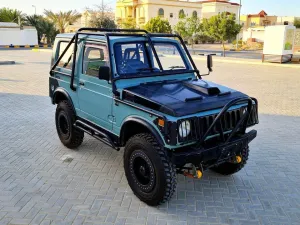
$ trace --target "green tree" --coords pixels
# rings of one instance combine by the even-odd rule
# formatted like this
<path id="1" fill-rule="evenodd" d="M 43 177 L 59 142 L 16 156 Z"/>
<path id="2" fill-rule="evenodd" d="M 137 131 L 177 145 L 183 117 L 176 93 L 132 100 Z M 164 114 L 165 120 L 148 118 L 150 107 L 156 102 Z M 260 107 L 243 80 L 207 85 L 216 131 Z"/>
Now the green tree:
<path id="1" fill-rule="evenodd" d="M 95 6 L 99 9 L 95 10 L 87 9 L 88 12 L 92 15 L 90 21 L 89 20 L 89 25 L 90 27 L 99 28 L 109 28 L 113 29 L 118 27 L 117 26 L 115 23 L 114 18 L 110 15 L 113 15 L 111 7 L 109 5 L 102 3 L 104 4 L 98 5 Z"/>
<path id="2" fill-rule="evenodd" d="M 296 28 L 300 28 L 300 19 L 295 19 L 294 24 L 294 25 Z"/>
<path id="3" fill-rule="evenodd" d="M 97 16 L 93 16 L 89 22 L 90 27 L 99 28 L 109 28 L 113 29 L 117 28 L 117 24 L 116 26 L 115 21 L 107 16 L 95 15 Z"/>
<path id="4" fill-rule="evenodd" d="M 194 49 L 194 43 L 197 38 L 198 38 L 200 33 L 201 33 L 202 28 L 201 23 L 199 18 L 193 16 L 191 17 L 179 20 L 179 22 L 175 25 L 174 30 L 185 40 L 190 42 L 192 46 L 192 49 Z"/>
<path id="5" fill-rule="evenodd" d="M 56 35 L 60 32 L 58 31 L 53 23 L 43 18 L 44 19 L 40 22 L 40 26 L 42 30 L 41 31 L 45 36 L 47 40 L 47 44 L 53 44 L 55 40 Z"/>
<path id="6" fill-rule="evenodd" d="M 38 42 L 40 43 L 43 36 L 43 34 L 40 22 L 42 20 L 42 16 L 36 15 L 32 15 L 34 16 L 28 16 L 27 15 L 25 24 L 31 26 L 35 27 L 37 31 L 38 37 Z"/>
<path id="7" fill-rule="evenodd" d="M 172 31 L 171 26 L 168 20 L 164 19 L 163 20 L 160 16 L 156 16 L 158 17 L 151 18 L 146 24 L 144 28 L 148 31 L 152 33 L 171 33 Z"/>
<path id="8" fill-rule="evenodd" d="M 19 24 L 21 26 L 22 26 L 25 20 L 25 16 L 27 16 L 20 11 L 15 9 L 6 8 L 4 7 L 5 8 L 0 8 L 0 22 L 13 22 Z"/>
<path id="9" fill-rule="evenodd" d="M 121 24 L 121 28 L 124 29 L 136 29 L 137 27 L 135 18 L 129 17 L 125 19 L 124 19 Z"/>
<path id="10" fill-rule="evenodd" d="M 222 43 L 223 51 L 223 55 L 225 58 L 225 42 L 236 37 L 236 36 L 240 31 L 242 27 L 242 26 L 236 23 L 236 18 L 234 14 L 229 14 L 229 15 L 225 12 L 222 13 L 212 17 L 209 19 L 204 19 L 203 22 L 203 29 L 206 34 L 214 39 L 214 40 L 219 41 Z"/>
<path id="11" fill-rule="evenodd" d="M 50 10 L 44 10 L 44 13 L 49 20 L 53 23 L 55 24 L 60 33 L 64 33 L 66 28 L 70 25 L 77 21 L 81 16 L 76 10 L 72 10 L 65 12 L 60 11 L 59 13 L 55 13 Z"/>
<path id="12" fill-rule="evenodd" d="M 193 11 L 192 16 L 193 17 L 198 17 L 198 15 L 197 11 Z"/>
<path id="13" fill-rule="evenodd" d="M 32 26 L 36 28 L 38 35 L 38 41 L 40 44 L 43 37 L 44 35 L 47 39 L 47 44 L 50 44 L 54 42 L 55 37 L 58 33 L 58 30 L 56 29 L 54 24 L 46 19 L 42 16 L 38 15 L 35 15 L 31 16 L 27 16 L 26 19 L 26 25 Z"/>
<path id="14" fill-rule="evenodd" d="M 186 17 L 185 13 L 183 9 L 182 8 L 179 12 L 179 19 L 184 19 Z"/>

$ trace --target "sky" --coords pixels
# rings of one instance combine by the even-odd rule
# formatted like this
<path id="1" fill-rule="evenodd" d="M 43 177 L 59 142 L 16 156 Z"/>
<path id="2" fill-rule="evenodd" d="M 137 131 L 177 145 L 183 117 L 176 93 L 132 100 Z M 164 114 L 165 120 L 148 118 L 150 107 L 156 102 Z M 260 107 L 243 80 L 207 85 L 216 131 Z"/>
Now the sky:
<path id="1" fill-rule="evenodd" d="M 49 9 L 55 11 L 64 11 L 74 9 L 81 12 L 87 7 L 92 8 L 96 5 L 101 4 L 101 0 L 50 0 L 45 1 L 35 0 L 0 0 L 0 8 L 5 7 L 16 8 L 22 11 L 27 14 L 34 14 L 35 9 L 32 5 L 36 5 L 37 14 L 42 14 L 45 9 Z M 242 0 L 242 14 L 254 14 L 259 12 L 264 9 L 268 15 L 287 16 L 300 16 L 300 0 Z M 117 0 L 104 0 L 104 2 L 110 4 L 114 9 L 115 1 Z M 235 2 L 239 3 L 239 0 L 231 0 L 231 2 Z"/>

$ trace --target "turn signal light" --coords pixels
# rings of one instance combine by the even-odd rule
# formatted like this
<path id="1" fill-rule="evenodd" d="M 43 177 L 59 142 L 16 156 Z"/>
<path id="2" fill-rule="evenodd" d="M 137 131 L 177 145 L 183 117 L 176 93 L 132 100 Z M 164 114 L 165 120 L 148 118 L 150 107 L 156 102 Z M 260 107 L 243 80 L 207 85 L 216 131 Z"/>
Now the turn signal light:
<path id="1" fill-rule="evenodd" d="M 162 119 L 159 119 L 158 121 L 158 125 L 162 127 L 164 127 L 165 123 L 166 122 Z"/>

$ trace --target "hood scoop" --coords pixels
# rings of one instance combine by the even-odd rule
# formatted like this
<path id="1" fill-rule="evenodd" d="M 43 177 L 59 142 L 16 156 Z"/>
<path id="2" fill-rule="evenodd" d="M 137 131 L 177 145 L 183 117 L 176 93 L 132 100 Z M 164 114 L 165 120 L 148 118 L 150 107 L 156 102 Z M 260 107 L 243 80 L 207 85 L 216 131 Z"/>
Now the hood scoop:
<path id="1" fill-rule="evenodd" d="M 200 84 L 200 82 L 192 82 L 194 81 L 190 82 L 183 82 L 184 85 L 189 88 L 196 91 L 209 96 L 219 95 L 221 93 L 218 87 L 214 87 L 204 82 L 201 82 L 204 84 Z"/>

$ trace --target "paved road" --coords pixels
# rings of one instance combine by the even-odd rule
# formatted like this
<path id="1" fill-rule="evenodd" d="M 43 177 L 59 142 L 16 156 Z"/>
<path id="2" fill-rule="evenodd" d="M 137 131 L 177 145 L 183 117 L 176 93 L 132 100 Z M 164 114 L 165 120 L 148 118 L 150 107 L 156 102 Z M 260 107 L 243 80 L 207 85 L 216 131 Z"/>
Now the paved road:
<path id="1" fill-rule="evenodd" d="M 86 135 L 82 146 L 77 151 L 72 151 L 62 146 L 57 136 L 54 123 L 54 115 L 55 107 L 51 105 L 48 95 L 48 87 L 49 53 L 25 51 L 0 51 L 0 60 L 16 60 L 19 64 L 0 67 L 0 203 L 0 224 L 162 224 L 244 224 L 300 224 L 300 143 L 299 139 L 300 127 L 300 110 L 299 102 L 300 96 L 299 69 L 223 63 L 215 63 L 215 71 L 208 79 L 242 90 L 259 99 L 260 111 L 260 124 L 257 128 L 260 136 L 251 144 L 251 154 L 246 168 L 232 176 L 226 177 L 207 171 L 202 180 L 192 180 L 179 175 L 177 192 L 170 202 L 159 207 L 150 207 L 142 203 L 134 196 L 127 183 L 122 166 L 122 157 L 123 151 L 117 152 Z M 205 66 L 204 61 L 196 61 L 200 68 Z M 70 156 L 73 160 L 63 160 Z"/>

